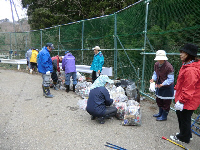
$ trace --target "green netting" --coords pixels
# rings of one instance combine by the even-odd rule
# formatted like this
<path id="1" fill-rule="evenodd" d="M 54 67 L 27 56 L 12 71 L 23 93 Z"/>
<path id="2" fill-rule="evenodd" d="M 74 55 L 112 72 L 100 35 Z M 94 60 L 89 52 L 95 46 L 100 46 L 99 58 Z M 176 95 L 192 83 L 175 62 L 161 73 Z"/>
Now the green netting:
<path id="1" fill-rule="evenodd" d="M 25 53 L 29 48 L 34 47 L 40 49 L 48 42 L 53 42 L 55 49 L 51 54 L 52 56 L 57 55 L 64 55 L 65 50 L 70 50 L 76 58 L 76 63 L 78 64 L 91 65 L 93 54 L 92 47 L 99 45 L 101 48 L 105 58 L 105 67 L 113 67 L 114 78 L 124 78 L 131 79 L 139 83 L 143 83 L 144 91 L 148 91 L 149 81 L 152 75 L 153 71 L 155 52 L 160 49 L 164 49 L 168 55 L 169 61 L 173 66 L 175 70 L 175 81 L 181 64 L 178 57 L 179 48 L 186 43 L 193 43 L 199 45 L 200 41 L 200 16 L 199 18 L 200 10 L 199 8 L 200 4 L 200 0 L 166 0 L 142 0 L 130 6 L 111 15 L 89 19 L 67 24 L 39 30 L 20 33 L 0 33 L 0 55 L 5 54 L 11 54 L 8 52 L 12 52 L 12 58 L 24 58 Z"/>

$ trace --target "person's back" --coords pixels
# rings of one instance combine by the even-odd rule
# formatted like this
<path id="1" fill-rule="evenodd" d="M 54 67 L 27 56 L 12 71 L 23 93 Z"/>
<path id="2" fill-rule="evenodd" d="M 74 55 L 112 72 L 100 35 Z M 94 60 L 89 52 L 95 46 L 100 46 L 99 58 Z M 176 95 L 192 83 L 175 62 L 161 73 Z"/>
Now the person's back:
<path id="1" fill-rule="evenodd" d="M 91 120 L 94 120 L 97 116 L 98 118 L 99 123 L 104 124 L 105 122 L 105 120 L 103 119 L 109 118 L 115 116 L 116 112 L 117 112 L 117 108 L 110 105 L 113 103 L 113 99 L 110 98 L 110 95 L 108 91 L 105 87 L 106 84 L 108 83 L 112 84 L 113 83 L 112 79 L 111 81 L 107 75 L 100 75 L 95 81 L 90 88 L 89 99 L 88 97 L 87 105 L 86 109 L 87 111 L 91 116 Z"/>
<path id="2" fill-rule="evenodd" d="M 64 57 L 63 61 L 63 65 L 62 65 L 64 69 L 62 70 L 65 70 L 66 75 L 67 73 L 76 72 L 75 59 L 75 58 L 71 53 L 67 53 Z"/>
<path id="3" fill-rule="evenodd" d="M 37 63 L 37 59 L 38 51 L 36 50 L 32 50 L 32 54 L 30 58 L 30 62 Z"/>
<path id="4" fill-rule="evenodd" d="M 76 75 L 76 71 L 75 58 L 68 50 L 65 54 L 64 58 L 62 60 L 62 68 L 65 72 L 65 80 L 66 88 L 66 92 L 69 92 L 70 78 L 72 75 L 73 83 L 73 92 L 75 92 L 75 87 L 77 83 Z"/>
<path id="5" fill-rule="evenodd" d="M 56 56 L 55 56 L 51 58 L 52 60 L 53 66 L 53 70 L 56 71 L 56 69 L 59 73 L 60 71 L 59 62 L 60 60 L 58 55 Z M 62 60 L 61 59 L 61 61 L 62 61 Z"/>
<path id="6" fill-rule="evenodd" d="M 29 49 L 26 54 L 27 61 L 31 61 L 30 60 L 32 54 L 32 50 L 30 49 Z"/>
<path id="7" fill-rule="evenodd" d="M 44 74 L 48 71 L 52 72 L 53 70 L 52 61 L 48 50 L 45 46 L 42 50 L 43 51 L 40 51 L 38 55 L 39 55 L 38 58 L 38 70 L 39 72 Z"/>
<path id="8" fill-rule="evenodd" d="M 106 108 L 106 106 L 110 106 L 113 102 L 113 101 L 114 100 L 110 99 L 110 96 L 108 90 L 104 87 L 99 87 L 92 89 L 89 94 L 89 97 L 87 103 L 87 107 L 86 109 L 89 114 L 96 117 L 100 117 L 104 116 Z"/>

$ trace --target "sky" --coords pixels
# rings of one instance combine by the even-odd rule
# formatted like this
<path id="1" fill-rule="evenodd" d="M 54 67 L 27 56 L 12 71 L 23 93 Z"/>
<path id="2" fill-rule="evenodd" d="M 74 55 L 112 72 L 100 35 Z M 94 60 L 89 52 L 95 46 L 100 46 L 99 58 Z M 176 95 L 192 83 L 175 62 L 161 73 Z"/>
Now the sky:
<path id="1" fill-rule="evenodd" d="M 10 0 L 4 0 L 0 0 L 0 20 L 3 19 L 7 18 L 8 19 L 12 22 L 13 21 L 12 17 L 12 13 L 11 9 Z M 26 9 L 22 9 L 21 2 L 21 0 L 11 0 L 15 4 L 15 8 L 14 6 L 13 4 L 12 6 L 14 18 L 15 21 L 19 21 L 18 20 L 17 13 L 18 15 L 20 20 L 21 19 L 27 17 L 26 14 Z M 15 9 L 16 6 L 17 14 L 15 10 Z"/>

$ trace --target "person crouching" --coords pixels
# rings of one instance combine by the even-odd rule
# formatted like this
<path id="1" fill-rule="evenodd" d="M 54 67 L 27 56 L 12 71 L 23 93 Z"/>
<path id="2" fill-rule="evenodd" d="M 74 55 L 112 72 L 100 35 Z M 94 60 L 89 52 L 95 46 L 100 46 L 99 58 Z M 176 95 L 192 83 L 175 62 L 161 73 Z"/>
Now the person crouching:
<path id="1" fill-rule="evenodd" d="M 100 124 L 104 124 L 105 123 L 105 119 L 108 118 L 115 116 L 117 112 L 117 108 L 110 105 L 113 103 L 113 99 L 110 98 L 110 95 L 108 91 L 105 87 L 106 84 L 108 83 L 112 83 L 114 82 L 110 79 L 109 79 L 107 75 L 102 75 L 98 77 L 92 85 L 90 89 L 89 97 L 87 103 L 86 111 L 91 115 L 91 120 L 93 120 L 97 117 Z"/>

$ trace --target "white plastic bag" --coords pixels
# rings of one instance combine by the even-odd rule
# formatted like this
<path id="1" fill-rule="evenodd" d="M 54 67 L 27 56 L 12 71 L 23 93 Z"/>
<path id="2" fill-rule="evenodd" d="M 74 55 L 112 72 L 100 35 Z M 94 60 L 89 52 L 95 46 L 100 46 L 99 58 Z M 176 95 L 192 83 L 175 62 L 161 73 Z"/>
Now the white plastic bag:
<path id="1" fill-rule="evenodd" d="M 151 82 L 150 85 L 149 91 L 151 92 L 155 92 L 155 82 Z"/>
<path id="2" fill-rule="evenodd" d="M 80 109 L 86 110 L 87 104 L 87 100 L 89 100 L 85 98 L 85 99 L 78 100 L 77 106 L 78 105 Z"/>

